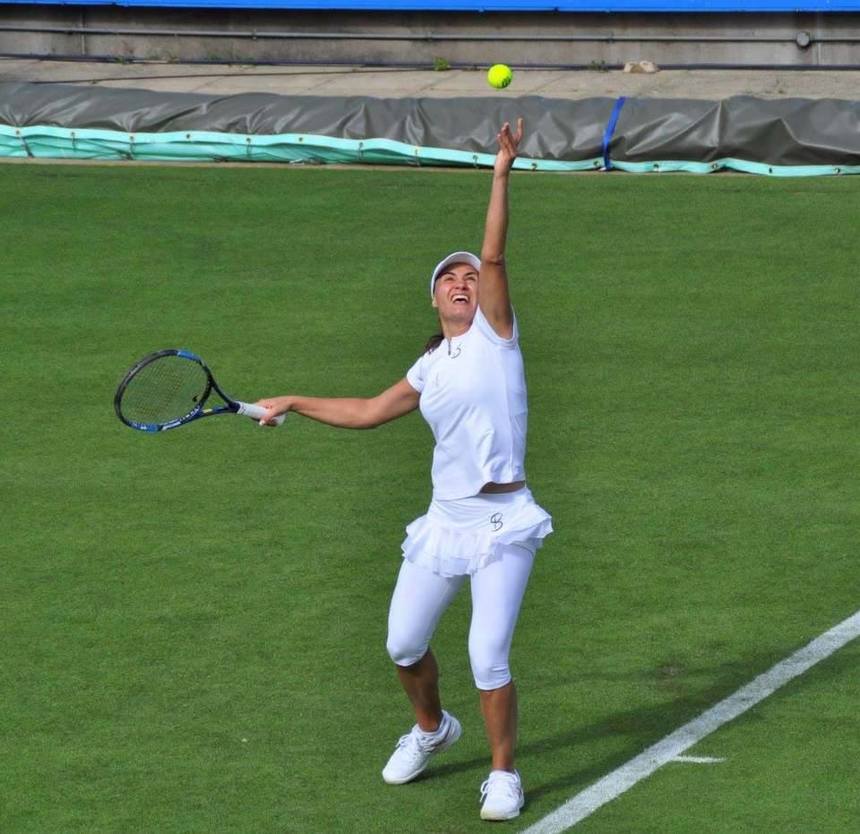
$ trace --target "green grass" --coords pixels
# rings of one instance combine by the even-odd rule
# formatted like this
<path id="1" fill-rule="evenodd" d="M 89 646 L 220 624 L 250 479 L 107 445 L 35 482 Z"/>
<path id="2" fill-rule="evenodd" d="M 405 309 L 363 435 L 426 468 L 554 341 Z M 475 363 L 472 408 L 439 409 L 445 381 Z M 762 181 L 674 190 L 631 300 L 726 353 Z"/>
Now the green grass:
<path id="1" fill-rule="evenodd" d="M 341 432 L 293 417 L 277 432 L 225 417 L 155 437 L 130 432 L 112 415 L 112 390 L 130 362 L 158 346 L 186 346 L 207 357 L 227 391 L 246 398 L 278 393 L 371 394 L 401 378 L 435 325 L 426 290 L 428 269 L 449 249 L 478 246 L 489 179 L 483 172 L 25 166 L 0 167 L 3 431 L 0 689 L 2 697 L 0 829 L 4 834 L 267 832 L 466 834 L 487 829 L 477 818 L 477 789 L 489 766 L 465 651 L 468 595 L 455 602 L 435 640 L 447 705 L 464 721 L 464 740 L 417 783 L 397 789 L 383 785 L 378 772 L 410 718 L 384 649 L 387 603 L 397 570 L 402 529 L 429 499 L 430 433 L 417 414 L 371 432 Z M 513 182 L 509 260 L 530 386 L 529 478 L 537 499 L 554 514 L 556 531 L 539 554 L 514 646 L 512 662 L 521 692 L 521 767 L 529 800 L 518 831 L 858 608 L 860 338 L 857 327 L 856 219 L 860 203 L 855 180 L 516 175 Z M 581 825 L 587 832 L 847 831 L 857 802 L 850 768 L 860 752 L 851 724 L 857 698 L 855 644 L 692 750 L 729 759 L 713 767 L 671 765 Z"/>
<path id="2" fill-rule="evenodd" d="M 855 830 L 860 808 L 856 784 L 857 741 L 852 732 L 860 690 L 857 671 L 860 660 L 860 647 L 854 642 L 739 719 L 705 739 L 688 754 L 726 759 L 716 764 L 671 763 L 575 829 L 583 834 L 612 831 L 616 834 L 698 834 L 711 831 L 735 834 L 750 832 L 847 832 Z"/>

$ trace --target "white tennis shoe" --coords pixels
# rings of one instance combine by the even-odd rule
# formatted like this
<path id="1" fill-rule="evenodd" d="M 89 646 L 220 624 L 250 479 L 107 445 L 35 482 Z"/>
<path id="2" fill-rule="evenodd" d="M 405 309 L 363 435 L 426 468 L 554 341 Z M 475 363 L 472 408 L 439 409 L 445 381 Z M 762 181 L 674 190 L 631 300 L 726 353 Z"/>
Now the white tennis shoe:
<path id="1" fill-rule="evenodd" d="M 414 779 L 426 768 L 432 756 L 449 748 L 461 737 L 462 729 L 458 720 L 443 710 L 443 716 L 439 727 L 435 733 L 422 732 L 416 723 L 409 733 L 400 738 L 394 751 L 382 772 L 383 780 L 389 784 L 404 784 Z"/>
<path id="2" fill-rule="evenodd" d="M 497 821 L 512 819 L 518 816 L 524 804 L 524 794 L 519 773 L 500 770 L 493 770 L 486 781 L 481 785 L 481 794 L 482 806 L 480 814 L 481 819 Z"/>

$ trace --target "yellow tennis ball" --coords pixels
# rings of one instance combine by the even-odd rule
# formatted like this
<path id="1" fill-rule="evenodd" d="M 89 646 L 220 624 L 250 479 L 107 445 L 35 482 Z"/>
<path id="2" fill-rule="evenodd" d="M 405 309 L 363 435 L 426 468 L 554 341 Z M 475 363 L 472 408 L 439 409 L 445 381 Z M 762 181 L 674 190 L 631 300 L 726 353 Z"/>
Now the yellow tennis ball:
<path id="1" fill-rule="evenodd" d="M 493 87 L 497 89 L 502 89 L 506 87 L 511 83 L 513 75 L 510 67 L 504 64 L 495 64 L 488 69 L 487 77 L 488 83 Z"/>

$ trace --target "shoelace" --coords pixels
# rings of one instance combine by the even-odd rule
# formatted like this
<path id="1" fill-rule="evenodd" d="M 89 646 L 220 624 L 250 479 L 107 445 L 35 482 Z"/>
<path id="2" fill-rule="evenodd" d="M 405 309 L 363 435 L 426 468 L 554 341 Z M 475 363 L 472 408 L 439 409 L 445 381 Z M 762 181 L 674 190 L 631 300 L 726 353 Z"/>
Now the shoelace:
<path id="1" fill-rule="evenodd" d="M 491 788 L 502 790 L 511 797 L 517 797 L 519 793 L 519 781 L 514 774 L 494 774 L 482 783 L 480 790 L 481 795 L 480 802 L 484 801 Z"/>
<path id="2" fill-rule="evenodd" d="M 401 748 L 414 747 L 416 752 L 425 753 L 432 752 L 434 748 L 434 743 L 424 738 L 418 733 L 413 731 L 401 737 L 397 744 L 397 748 Z"/>

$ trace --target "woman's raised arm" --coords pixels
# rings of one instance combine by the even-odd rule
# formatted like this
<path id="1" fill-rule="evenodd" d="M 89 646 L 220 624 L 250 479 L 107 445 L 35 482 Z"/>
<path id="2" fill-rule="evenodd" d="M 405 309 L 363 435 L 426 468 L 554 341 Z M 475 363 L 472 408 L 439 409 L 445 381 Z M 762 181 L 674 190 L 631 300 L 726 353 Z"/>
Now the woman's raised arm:
<path id="1" fill-rule="evenodd" d="M 482 312 L 498 335 L 509 339 L 513 334 L 513 314 L 510 301 L 505 261 L 505 250 L 508 221 L 508 187 L 510 171 L 517 154 L 523 134 L 523 120 L 518 118 L 516 132 L 512 132 L 509 122 L 503 125 L 498 135 L 499 149 L 495 159 L 490 198 L 487 212 L 484 237 L 480 258 L 481 262 L 480 276 L 478 284 L 478 303 Z"/>

